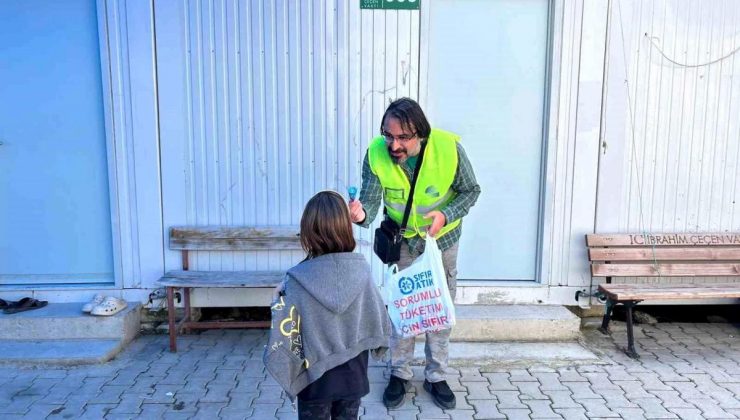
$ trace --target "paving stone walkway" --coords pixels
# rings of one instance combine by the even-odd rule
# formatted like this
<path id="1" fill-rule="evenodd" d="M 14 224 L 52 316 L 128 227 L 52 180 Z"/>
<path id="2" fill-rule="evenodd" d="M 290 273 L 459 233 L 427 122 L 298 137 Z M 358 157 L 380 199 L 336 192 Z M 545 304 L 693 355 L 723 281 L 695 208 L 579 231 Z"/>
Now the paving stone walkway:
<path id="1" fill-rule="evenodd" d="M 415 367 L 416 376 L 406 402 L 400 409 L 389 411 L 380 402 L 387 378 L 386 368 L 377 362 L 370 367 L 371 393 L 362 400 L 361 419 L 480 419 L 499 418 L 522 419 L 558 418 L 573 419 L 619 418 L 740 419 L 740 328 L 731 324 L 691 324 L 671 323 L 637 327 L 636 336 L 641 359 L 637 361 L 627 357 L 617 348 L 626 342 L 623 324 L 615 323 L 613 338 L 591 330 L 584 331 L 582 344 L 599 356 L 599 362 L 586 365 L 506 365 L 450 368 L 449 383 L 457 395 L 457 409 L 444 411 L 436 407 L 421 386 L 423 368 Z M 102 365 L 60 368 L 0 366 L 0 417 L 4 420 L 19 418 L 40 419 L 103 419 L 215 418 L 294 419 L 296 414 L 276 383 L 266 375 L 260 358 L 267 334 L 263 331 L 221 330 L 183 337 L 178 341 L 180 352 L 174 354 L 167 351 L 167 336 L 145 336 L 138 339 L 113 361 Z"/>

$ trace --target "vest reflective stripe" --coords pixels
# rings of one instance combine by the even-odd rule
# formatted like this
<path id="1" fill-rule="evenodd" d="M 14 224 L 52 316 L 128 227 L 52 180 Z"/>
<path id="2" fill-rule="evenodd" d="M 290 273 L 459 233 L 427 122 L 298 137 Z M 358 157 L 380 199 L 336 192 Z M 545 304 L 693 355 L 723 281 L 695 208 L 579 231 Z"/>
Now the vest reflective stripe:
<path id="1" fill-rule="evenodd" d="M 427 228 L 434 220 L 423 218 L 426 213 L 444 208 L 456 195 L 451 188 L 457 169 L 458 159 L 456 146 L 459 136 L 442 130 L 432 129 L 427 145 L 415 191 L 411 212 L 404 236 L 408 238 L 418 235 L 424 237 Z M 375 137 L 369 148 L 368 155 L 371 169 L 379 178 L 383 188 L 383 199 L 389 217 L 400 224 L 402 221 L 408 195 L 410 191 L 410 182 L 406 175 L 398 164 L 394 163 L 390 156 L 383 137 Z M 460 225 L 460 219 L 445 225 L 437 234 L 438 238 Z"/>
<path id="2" fill-rule="evenodd" d="M 438 208 L 443 204 L 445 204 L 452 199 L 453 194 L 452 190 L 448 190 L 448 192 L 441 199 L 434 203 L 430 205 L 426 206 L 417 206 L 416 209 L 419 213 L 425 214 Z"/>
<path id="3" fill-rule="evenodd" d="M 444 197 L 437 201 L 427 206 L 416 206 L 416 211 L 419 213 L 425 214 L 436 209 L 451 199 L 453 194 L 451 190 L 448 190 Z M 396 211 L 403 213 L 405 210 L 405 202 L 403 203 L 392 202 L 385 205 L 389 207 Z"/>
<path id="4" fill-rule="evenodd" d="M 405 210 L 405 204 L 397 203 L 386 203 L 386 207 L 388 207 L 396 211 L 403 213 Z"/>

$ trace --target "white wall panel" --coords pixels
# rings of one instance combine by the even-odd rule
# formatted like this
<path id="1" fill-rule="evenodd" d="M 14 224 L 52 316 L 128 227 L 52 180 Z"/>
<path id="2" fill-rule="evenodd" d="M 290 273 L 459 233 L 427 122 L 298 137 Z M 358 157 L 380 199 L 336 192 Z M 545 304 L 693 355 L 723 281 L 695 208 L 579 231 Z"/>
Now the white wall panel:
<path id="1" fill-rule="evenodd" d="M 157 100 L 156 92 L 155 37 L 153 6 L 150 1 L 98 0 L 101 52 L 106 120 L 106 135 L 108 139 L 112 215 L 116 276 L 123 281 L 118 284 L 124 288 L 151 287 L 163 273 L 164 260 L 162 255 L 163 241 L 162 231 Z"/>
<path id="2" fill-rule="evenodd" d="M 565 1 L 556 3 L 554 18 L 553 65 L 551 80 L 549 127 L 547 150 L 547 170 L 544 185 L 545 192 L 543 242 L 542 282 L 554 286 L 588 287 L 591 281 L 585 247 L 584 235 L 593 231 L 596 200 L 596 186 L 604 60 L 607 19 L 607 6 L 601 2 Z"/>
<path id="3" fill-rule="evenodd" d="M 554 19 L 560 31 L 553 44 L 553 55 L 555 62 L 551 84 L 551 100 L 550 127 L 547 158 L 547 185 L 544 216 L 545 232 L 549 232 L 544 241 L 544 273 L 551 283 L 558 284 L 567 283 L 568 249 L 564 242 L 569 238 L 570 222 L 570 209 L 567 178 L 572 178 L 572 171 L 568 170 L 573 155 L 572 142 L 564 139 L 572 138 L 576 123 L 575 115 L 577 100 L 577 79 L 579 63 L 577 59 L 580 52 L 580 34 L 582 22 L 582 2 L 559 3 Z"/>
<path id="4" fill-rule="evenodd" d="M 604 141 L 600 171 L 597 232 L 736 232 L 740 230 L 740 207 L 736 202 L 740 180 L 738 176 L 740 144 L 740 84 L 735 80 L 740 74 L 740 3 L 733 1 L 635 1 L 613 2 L 610 13 L 608 93 L 605 98 Z"/>
<path id="5" fill-rule="evenodd" d="M 418 11 L 360 10 L 358 1 L 329 0 L 303 1 L 284 0 L 242 1 L 195 1 L 156 2 L 157 55 L 161 119 L 164 227 L 176 225 L 298 225 L 304 204 L 317 191 L 333 188 L 345 194 L 348 185 L 360 185 L 362 160 L 369 140 L 377 133 L 381 115 L 390 99 L 405 95 L 417 97 L 418 75 L 414 63 L 418 63 Z M 261 252 L 257 253 L 198 253 L 192 269 L 285 269 L 302 257 L 300 252 Z M 179 253 L 166 252 L 166 266 L 173 269 L 180 264 Z M 357 228 L 357 236 L 369 243 L 369 230 Z M 370 256 L 367 245 L 362 250 Z"/>

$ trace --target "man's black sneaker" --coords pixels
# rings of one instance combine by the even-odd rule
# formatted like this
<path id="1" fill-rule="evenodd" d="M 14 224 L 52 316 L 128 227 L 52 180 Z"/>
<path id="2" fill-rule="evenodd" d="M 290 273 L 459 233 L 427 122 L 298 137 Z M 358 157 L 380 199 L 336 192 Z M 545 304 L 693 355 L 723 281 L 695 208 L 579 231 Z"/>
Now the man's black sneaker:
<path id="1" fill-rule="evenodd" d="M 425 380 L 423 386 L 424 389 L 431 394 L 436 405 L 443 409 L 454 409 L 456 405 L 456 399 L 454 394 L 451 390 L 446 381 L 431 383 Z"/>
<path id="2" fill-rule="evenodd" d="M 405 398 L 408 387 L 408 381 L 391 375 L 388 386 L 386 388 L 383 395 L 383 403 L 387 408 L 392 409 L 399 407 L 404 403 Z"/>

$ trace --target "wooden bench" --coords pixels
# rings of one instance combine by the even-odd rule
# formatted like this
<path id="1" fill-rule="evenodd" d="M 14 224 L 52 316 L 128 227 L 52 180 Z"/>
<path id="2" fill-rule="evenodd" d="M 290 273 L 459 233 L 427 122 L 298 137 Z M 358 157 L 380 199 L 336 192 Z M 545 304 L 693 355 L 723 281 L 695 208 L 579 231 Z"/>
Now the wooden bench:
<path id="1" fill-rule="evenodd" d="M 740 234 L 677 233 L 673 234 L 593 234 L 585 235 L 592 277 L 606 277 L 606 283 L 600 284 L 597 291 L 606 299 L 606 307 L 600 331 L 609 335 L 609 324 L 615 305 L 622 304 L 626 310 L 628 345 L 625 351 L 631 358 L 639 358 L 634 346 L 633 323 L 633 307 L 644 300 L 673 300 L 723 298 L 740 298 L 740 283 L 691 283 L 669 284 L 662 283 L 632 284 L 612 284 L 612 277 L 648 277 L 663 278 L 709 276 L 721 276 L 725 277 L 740 276 Z"/>
<path id="2" fill-rule="evenodd" d="M 171 227 L 169 238 L 169 249 L 180 250 L 182 254 L 182 270 L 170 271 L 157 281 L 166 288 L 168 312 L 170 351 L 177 352 L 176 339 L 177 333 L 182 330 L 221 328 L 269 328 L 271 321 L 196 321 L 192 319 L 191 302 L 191 290 L 195 288 L 273 288 L 282 281 L 285 271 L 242 271 L 232 272 L 210 271 L 190 271 L 190 251 L 252 251 L 301 250 L 299 228 L 294 226 L 251 227 Z M 184 309 L 184 317 L 176 322 L 174 300 L 177 289 L 181 291 Z"/>

